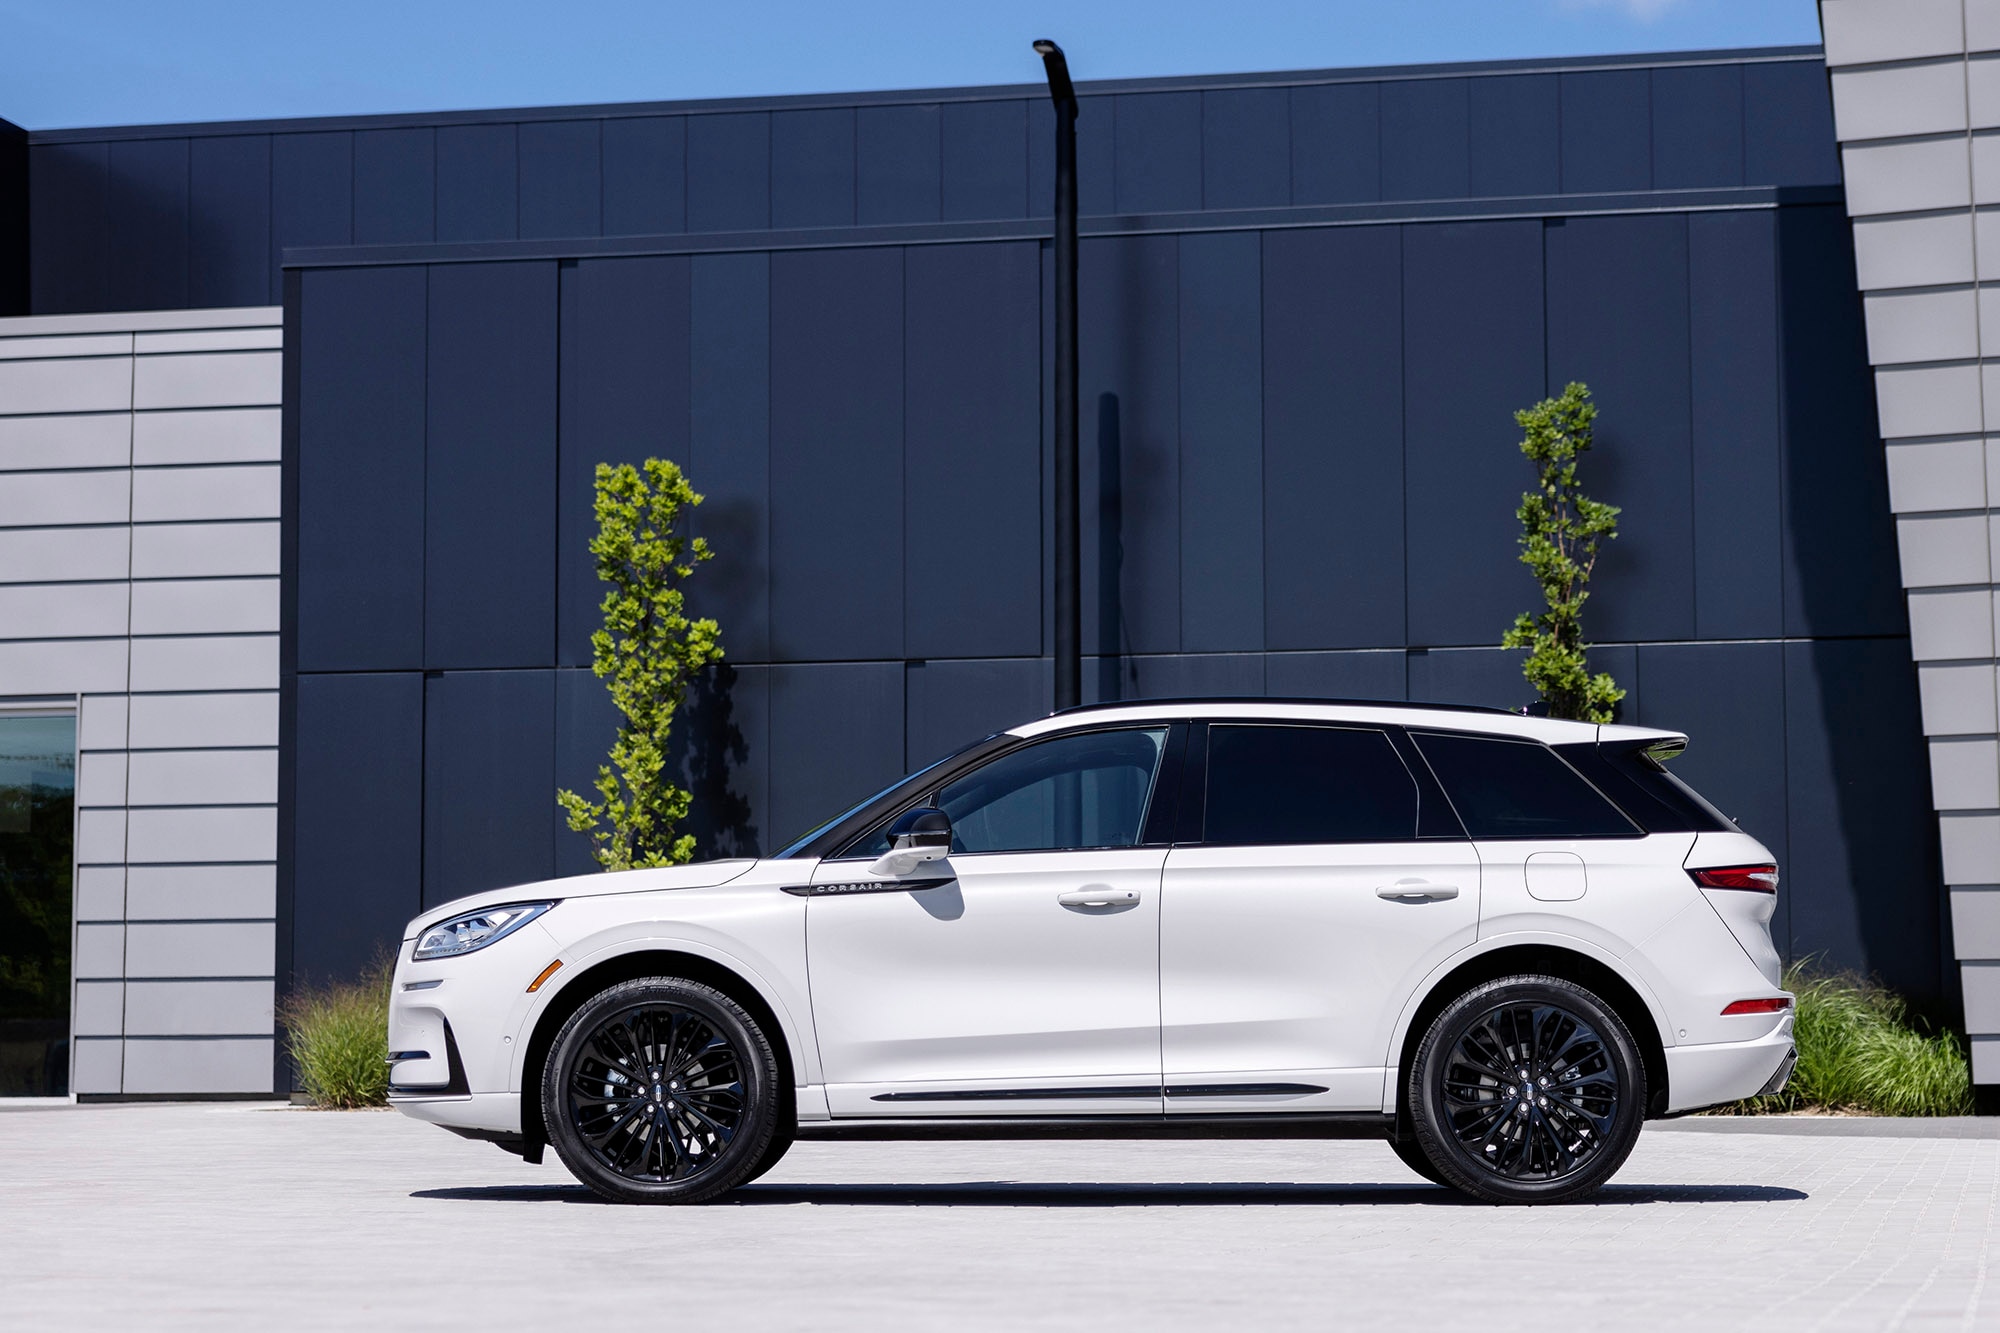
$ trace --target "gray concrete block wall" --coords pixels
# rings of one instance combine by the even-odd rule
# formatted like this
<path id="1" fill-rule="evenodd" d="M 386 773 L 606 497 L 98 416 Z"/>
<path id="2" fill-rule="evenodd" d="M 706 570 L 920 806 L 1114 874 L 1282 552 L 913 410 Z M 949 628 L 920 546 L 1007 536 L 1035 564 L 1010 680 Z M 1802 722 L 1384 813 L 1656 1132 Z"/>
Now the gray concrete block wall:
<path id="1" fill-rule="evenodd" d="M 258 309 L 0 319 L 0 703 L 72 700 L 79 709 L 73 1090 L 84 1095 L 271 1093 L 273 1085 L 278 707 L 280 310 Z"/>
<path id="2" fill-rule="evenodd" d="M 1820 10 L 1878 401 L 1930 757 L 1931 777 L 1976 1082 L 2000 1084 L 2000 694 L 2000 639 L 2000 236 L 2000 0 L 1821 0 Z"/>

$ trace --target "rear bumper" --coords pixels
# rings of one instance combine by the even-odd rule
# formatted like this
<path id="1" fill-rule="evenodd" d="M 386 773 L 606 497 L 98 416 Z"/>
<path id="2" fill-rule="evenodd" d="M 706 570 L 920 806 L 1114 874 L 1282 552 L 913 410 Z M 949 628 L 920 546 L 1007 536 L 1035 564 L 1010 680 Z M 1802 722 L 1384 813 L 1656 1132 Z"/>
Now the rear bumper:
<path id="1" fill-rule="evenodd" d="M 1768 1035 L 1750 1041 L 1676 1046 L 1665 1051 L 1669 1080 L 1669 1114 L 1741 1100 L 1779 1089 L 1772 1086 L 1782 1067 L 1787 1074 L 1794 1054 L 1793 1025 L 1789 1013 Z"/>

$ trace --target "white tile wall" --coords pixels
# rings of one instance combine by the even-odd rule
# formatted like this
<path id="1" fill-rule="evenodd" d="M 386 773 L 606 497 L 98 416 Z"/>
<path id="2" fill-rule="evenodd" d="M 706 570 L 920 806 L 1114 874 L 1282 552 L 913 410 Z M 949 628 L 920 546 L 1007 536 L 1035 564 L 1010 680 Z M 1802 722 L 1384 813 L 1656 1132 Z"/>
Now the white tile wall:
<path id="1" fill-rule="evenodd" d="M 11 697 L 77 696 L 80 705 L 74 1089 L 83 1094 L 271 1092 L 275 963 L 280 397 L 280 313 L 277 309 L 0 319 L 0 704 Z"/>
<path id="2" fill-rule="evenodd" d="M 1981 54 L 2000 50 L 2000 0 L 1822 0 L 1820 10 L 1868 325 L 1892 508 L 1897 515 L 1902 582 L 1906 588 L 1940 839 L 1978 1082 L 2000 1082 L 2000 887 L 2000 828 L 2000 707 L 1996 706 L 1995 606 L 2000 505 L 1991 497 L 2000 469 L 2000 403 L 2000 133 L 2000 58 Z"/>

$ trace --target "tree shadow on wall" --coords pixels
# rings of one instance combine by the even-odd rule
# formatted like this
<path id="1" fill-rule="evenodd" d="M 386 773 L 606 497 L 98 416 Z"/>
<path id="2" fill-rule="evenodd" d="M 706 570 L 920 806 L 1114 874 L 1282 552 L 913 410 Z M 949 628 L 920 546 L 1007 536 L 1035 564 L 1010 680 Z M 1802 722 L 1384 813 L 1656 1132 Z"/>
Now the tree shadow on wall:
<path id="1" fill-rule="evenodd" d="M 760 855 L 759 834 L 748 799 L 731 787 L 731 778 L 749 759 L 749 746 L 734 719 L 734 693 L 739 677 L 735 669 L 725 662 L 701 673 L 690 690 L 678 732 L 674 766 L 693 799 L 684 829 L 696 835 L 698 855 L 705 859 Z"/>

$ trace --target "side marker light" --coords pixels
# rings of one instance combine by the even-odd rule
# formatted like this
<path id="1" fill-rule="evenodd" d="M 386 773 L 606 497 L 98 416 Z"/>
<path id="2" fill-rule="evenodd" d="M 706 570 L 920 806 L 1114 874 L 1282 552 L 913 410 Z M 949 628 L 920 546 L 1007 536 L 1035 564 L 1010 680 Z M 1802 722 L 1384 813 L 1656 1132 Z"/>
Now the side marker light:
<path id="1" fill-rule="evenodd" d="M 562 960 L 558 959 L 549 964 L 527 987 L 527 993 L 536 993 L 563 965 Z"/>

